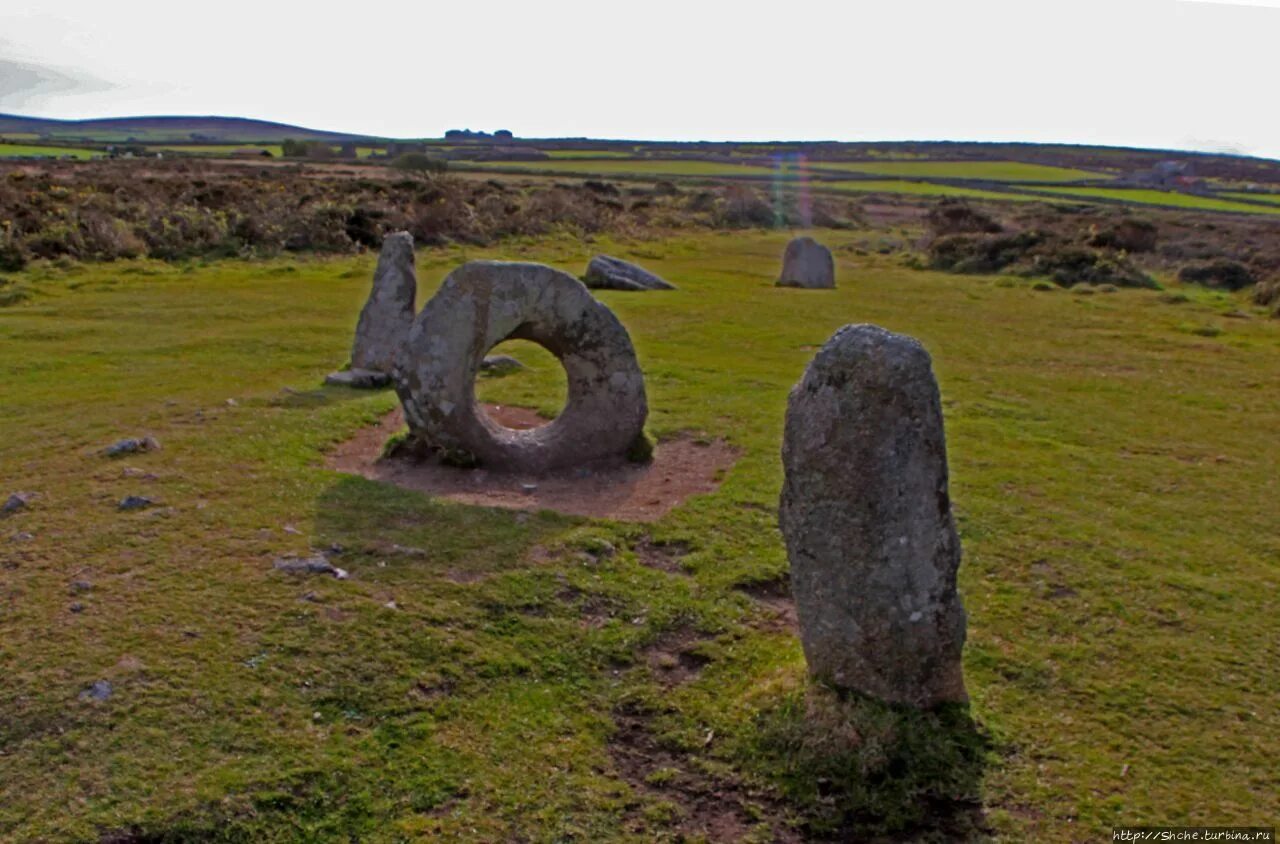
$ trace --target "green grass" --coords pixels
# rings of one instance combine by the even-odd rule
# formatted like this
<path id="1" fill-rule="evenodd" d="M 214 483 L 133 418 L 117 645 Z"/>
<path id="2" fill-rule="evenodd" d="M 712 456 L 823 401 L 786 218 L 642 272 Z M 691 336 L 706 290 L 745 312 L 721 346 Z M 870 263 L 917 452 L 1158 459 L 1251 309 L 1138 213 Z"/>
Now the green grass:
<path id="1" fill-rule="evenodd" d="M 1012 192 L 1008 193 L 924 182 L 887 180 L 812 182 L 811 187 L 816 190 L 830 190 L 847 193 L 866 193 L 870 192 L 893 193 L 913 195 L 965 197 L 980 199 L 1014 201 L 1034 201 L 1038 197 Z"/>
<path id="2" fill-rule="evenodd" d="M 566 158 L 571 159 L 579 159 L 630 158 L 634 157 L 634 152 L 614 149 L 606 150 L 573 150 L 565 149 L 563 150 L 546 150 L 547 155 L 554 159 Z"/>
<path id="3" fill-rule="evenodd" d="M 1084 187 L 1035 188 L 1037 192 L 1066 196 L 1084 201 L 1099 198 L 1142 204 L 1211 211 L 1230 211 L 1267 214 L 1280 213 L 1280 208 L 1274 209 L 1261 206 L 1208 197 L 1172 192 L 1144 189 L 1101 188 Z"/>
<path id="4" fill-rule="evenodd" d="M 517 169 L 521 171 L 597 175 L 624 175 L 640 177 L 669 176 L 727 176 L 732 175 L 755 176 L 768 175 L 774 173 L 774 168 L 693 160 L 653 160 L 649 159 L 607 160 L 579 161 L 565 160 L 505 162 L 467 162 L 466 167 L 483 168 Z"/>
<path id="5" fill-rule="evenodd" d="M 845 170 L 877 175 L 911 178 L 936 178 L 969 179 L 1008 182 L 1058 182 L 1108 178 L 1108 175 L 1076 169 L 1008 161 L 907 161 L 839 162 L 813 161 L 808 164 L 814 169 Z"/>
<path id="6" fill-rule="evenodd" d="M 170 145 L 148 145 L 147 150 L 164 152 L 171 151 L 197 155 L 228 155 L 250 153 L 259 153 L 266 150 L 276 157 L 281 157 L 283 153 L 282 146 L 277 144 L 192 144 L 184 145 L 172 144 Z"/>
<path id="7" fill-rule="evenodd" d="M 33 144 L 0 144 L 0 158 L 27 157 L 71 157 L 83 160 L 102 156 L 103 153 L 86 149 Z"/>
<path id="8" fill-rule="evenodd" d="M 857 232 L 818 232 L 836 252 L 840 287 L 831 292 L 776 289 L 771 283 L 788 233 L 715 234 L 652 242 L 553 240 L 489 249 L 431 249 L 418 254 L 425 295 L 463 258 L 540 259 L 578 272 L 593 251 L 636 257 L 681 287 L 665 294 L 602 293 L 632 334 L 647 377 L 651 432 L 728 438 L 742 453 L 717 492 L 690 500 L 651 526 L 467 507 L 327 471 L 321 453 L 396 405 L 394 397 L 317 386 L 345 358 L 374 259 L 39 267 L 8 276 L 29 295 L 0 311 L 0 493 L 37 492 L 29 509 L 0 521 L 0 841 L 90 841 L 111 830 L 134 830 L 141 840 L 302 841 L 658 841 L 688 831 L 676 782 L 746 781 L 758 819 L 829 829 L 841 810 L 862 813 L 855 839 L 957 838 L 947 808 L 975 798 L 994 833 L 1009 840 L 1104 840 L 1114 824 L 1266 823 L 1280 813 L 1280 663 L 1276 659 L 1280 546 L 1272 503 L 1280 465 L 1280 320 L 1221 318 L 1245 300 L 1195 289 L 1179 304 L 1152 290 L 1086 297 L 1033 290 L 1029 282 L 913 271 L 891 258 L 853 256 Z M 787 569 L 776 525 L 780 435 L 787 392 L 836 326 L 863 320 L 918 336 L 933 354 L 944 400 L 955 503 L 966 556 L 959 578 L 970 621 L 965 663 L 972 709 L 919 717 L 807 689 L 799 644 L 735 585 L 768 583 Z M 668 760 L 638 783 L 624 778 L 608 749 L 616 712 L 633 713 Z M 641 650 L 677 630 L 694 639 L 706 666 L 693 681 L 667 689 L 650 672 Z M 487 399 L 552 408 L 561 382 L 551 366 L 483 382 Z M 292 578 L 271 570 L 274 557 L 337 545 L 352 579 Z M 644 537 L 688 549 L 679 574 L 642 566 L 630 549 Z M 122 436 L 156 435 L 163 450 L 113 461 L 96 452 Z M 77 698 L 95 679 L 111 680 L 115 695 L 99 704 Z M 115 503 L 133 493 L 157 500 L 150 511 L 119 513 Z"/>
<path id="9" fill-rule="evenodd" d="M 1227 192 L 1220 195 L 1237 199 L 1250 200 L 1256 202 L 1263 202 L 1275 204 L 1280 204 L 1280 194 L 1276 193 L 1269 193 Z"/>

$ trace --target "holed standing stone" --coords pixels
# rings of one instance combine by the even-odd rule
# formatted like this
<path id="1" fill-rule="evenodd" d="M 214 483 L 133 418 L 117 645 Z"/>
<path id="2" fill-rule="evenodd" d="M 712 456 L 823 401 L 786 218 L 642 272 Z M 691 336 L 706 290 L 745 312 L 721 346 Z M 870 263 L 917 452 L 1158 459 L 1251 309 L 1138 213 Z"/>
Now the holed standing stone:
<path id="1" fill-rule="evenodd" d="M 839 329 L 821 349 L 789 396 L 782 453 L 785 476 L 779 520 L 786 542 L 804 652 L 811 674 L 836 686 L 893 703 L 923 708 L 967 699 L 960 663 L 967 624 L 955 581 L 962 554 L 950 507 L 946 451 L 939 393 L 928 353 L 917 340 L 870 325 L 852 325 Z"/>
<path id="2" fill-rule="evenodd" d="M 391 374 L 397 351 L 406 338 L 413 321 L 417 283 L 416 279 L 413 236 L 407 232 L 397 232 L 385 236 L 379 257 L 369 298 L 360 314 L 351 356 L 351 369 Z"/>
<path id="3" fill-rule="evenodd" d="M 810 237 L 804 236 L 792 239 L 784 250 L 783 266 L 776 285 L 806 288 L 835 288 L 835 272 L 833 256 L 828 248 Z"/>

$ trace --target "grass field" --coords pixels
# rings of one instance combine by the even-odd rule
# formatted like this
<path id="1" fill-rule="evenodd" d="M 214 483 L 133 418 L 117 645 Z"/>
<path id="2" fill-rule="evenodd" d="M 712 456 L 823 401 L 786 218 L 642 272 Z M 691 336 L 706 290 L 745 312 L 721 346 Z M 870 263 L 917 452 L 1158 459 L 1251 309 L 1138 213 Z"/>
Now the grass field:
<path id="1" fill-rule="evenodd" d="M 90 150 L 68 147 L 62 147 L 38 144 L 0 144 L 0 158 L 31 157 L 72 157 L 78 159 L 85 160 L 95 157 L 100 157 L 102 153 Z"/>
<path id="2" fill-rule="evenodd" d="M 624 175 L 640 177 L 675 176 L 760 176 L 775 173 L 774 168 L 694 160 L 604 160 L 596 161 L 548 161 L 466 162 L 467 167 L 518 169 L 524 171 L 599 175 L 603 176 Z"/>
<path id="3" fill-rule="evenodd" d="M 574 159 L 619 158 L 631 158 L 635 153 L 621 150 L 544 150 L 553 159 L 567 158 Z"/>
<path id="4" fill-rule="evenodd" d="M 277 157 L 283 156 L 283 150 L 281 145 L 271 144 L 199 144 L 175 145 L 151 145 L 146 148 L 150 151 L 169 152 L 177 152 L 196 155 L 231 155 L 249 153 L 259 153 L 265 150 Z"/>
<path id="5" fill-rule="evenodd" d="M 845 170 L 870 174 L 908 178 L 932 178 L 971 179 L 1006 182 L 1061 182 L 1111 178 L 1110 175 L 1075 169 L 1007 161 L 892 161 L 844 162 L 812 161 L 808 165 L 813 169 L 830 170 Z"/>
<path id="6" fill-rule="evenodd" d="M 947 196 L 1006 201 L 1036 201 L 1037 197 L 1012 192 L 1008 193 L 924 182 L 889 180 L 875 180 L 812 182 L 810 187 L 815 190 L 829 190 L 845 193 L 859 193 L 876 192 L 931 196 Z"/>
<path id="7" fill-rule="evenodd" d="M 725 840 L 767 841 L 789 822 L 823 831 L 847 809 L 856 839 L 955 839 L 957 818 L 980 805 L 989 830 L 1012 841 L 1108 841 L 1113 824 L 1271 824 L 1280 812 L 1279 542 L 1273 505 L 1280 476 L 1280 321 L 1222 318 L 1245 300 L 1189 289 L 1190 301 L 1172 305 L 1155 290 L 1088 296 L 1032 290 L 1030 282 L 910 271 L 891 258 L 853 256 L 856 232 L 818 232 L 838 255 L 839 289 L 801 292 L 771 286 L 787 233 L 710 234 L 655 242 L 552 240 L 493 249 L 423 250 L 417 264 L 427 292 L 461 259 L 494 256 L 543 260 L 578 272 L 594 250 L 639 258 L 681 287 L 667 294 L 602 293 L 632 333 L 647 377 L 652 434 L 727 438 L 742 454 L 720 488 L 645 526 L 468 507 L 337 474 L 324 467 L 322 453 L 394 407 L 395 397 L 316 386 L 345 357 L 374 259 L 41 267 L 6 277 L 28 297 L 0 311 L 0 498 L 17 489 L 37 493 L 29 508 L 0 521 L 0 841 L 89 841 L 123 829 L 143 840 L 300 841 L 698 840 L 699 813 L 727 788 L 747 806 Z M 966 555 L 959 578 L 970 621 L 965 666 L 972 708 L 923 718 L 807 689 L 798 640 L 742 587 L 777 586 L 787 564 L 775 523 L 784 399 L 809 359 L 838 325 L 867 320 L 919 337 L 933 354 L 944 400 L 955 502 Z M 547 408 L 556 374 L 543 368 L 483 383 L 485 398 Z M 274 557 L 334 546 L 351 579 L 293 578 L 271 570 Z M 664 680 L 645 649 L 675 637 L 692 642 L 700 667 L 682 684 Z M 639 774 L 619 763 L 620 723 L 640 724 L 665 762 Z M 148 433 L 163 450 L 113 461 L 98 451 L 118 438 Z M 667 550 L 670 571 L 640 564 L 646 542 Z M 80 698 L 97 679 L 115 686 L 105 702 Z M 117 511 L 126 494 L 155 499 L 147 511 Z"/>
<path id="8" fill-rule="evenodd" d="M 1267 214 L 1280 213 L 1280 208 L 1273 209 L 1262 206 L 1209 197 L 1157 190 L 1080 187 L 1044 187 L 1034 189 L 1039 193 L 1046 193 L 1072 197 L 1084 201 L 1100 198 L 1140 204 L 1147 204 L 1207 211 L 1229 211 Z"/>
<path id="9" fill-rule="evenodd" d="M 1275 204 L 1280 204 L 1280 193 L 1256 193 L 1240 192 L 1238 193 L 1223 193 L 1222 196 L 1238 199 L 1249 200 L 1256 202 L 1263 202 Z"/>

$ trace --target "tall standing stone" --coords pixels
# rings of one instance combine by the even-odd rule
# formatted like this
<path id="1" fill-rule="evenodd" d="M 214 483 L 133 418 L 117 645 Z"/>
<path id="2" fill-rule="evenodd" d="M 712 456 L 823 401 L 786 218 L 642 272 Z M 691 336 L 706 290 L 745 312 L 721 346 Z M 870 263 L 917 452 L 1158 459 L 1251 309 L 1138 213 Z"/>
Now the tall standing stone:
<path id="1" fill-rule="evenodd" d="M 922 707 L 967 700 L 960 661 L 967 625 L 955 582 L 962 552 L 951 513 L 945 443 L 939 392 L 928 353 L 917 340 L 867 324 L 842 327 L 820 350 L 789 397 L 782 454 L 785 476 L 779 519 L 787 548 L 804 652 L 812 674 L 835 685 L 893 703 Z"/>
<path id="2" fill-rule="evenodd" d="M 351 357 L 351 368 L 388 374 L 392 372 L 397 351 L 404 341 L 413 322 L 417 284 L 416 280 L 413 236 L 407 232 L 397 232 L 384 237 L 370 295 L 361 313 L 357 326 Z"/>
<path id="3" fill-rule="evenodd" d="M 785 250 L 782 270 L 776 285 L 809 288 L 835 288 L 834 260 L 829 249 L 807 235 L 790 240 Z"/>

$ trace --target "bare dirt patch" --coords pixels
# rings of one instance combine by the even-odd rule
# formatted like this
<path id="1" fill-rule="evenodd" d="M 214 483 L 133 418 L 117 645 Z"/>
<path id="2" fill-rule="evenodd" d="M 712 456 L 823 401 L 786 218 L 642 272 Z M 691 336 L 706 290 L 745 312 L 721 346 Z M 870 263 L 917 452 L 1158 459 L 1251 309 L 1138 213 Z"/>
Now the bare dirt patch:
<path id="1" fill-rule="evenodd" d="M 396 408 L 377 425 L 365 428 L 330 454 L 328 464 L 336 470 L 469 504 L 524 510 L 553 510 L 567 514 L 627 521 L 654 521 L 691 496 L 715 491 L 723 474 L 737 459 L 737 450 L 722 441 L 703 442 L 685 436 L 658 443 L 652 462 L 641 464 L 618 461 L 597 461 L 574 468 L 537 475 L 509 473 L 483 469 L 462 469 L 430 461 L 381 457 L 385 441 L 404 428 L 403 412 Z M 547 421 L 529 409 L 485 404 L 484 411 L 499 424 L 518 430 L 544 425 Z"/>
<path id="2" fill-rule="evenodd" d="M 754 792 L 738 782 L 726 778 L 712 777 L 698 768 L 690 757 L 661 745 L 651 731 L 651 714 L 624 706 L 614 711 L 615 731 L 608 746 L 617 773 L 638 793 L 675 805 L 679 840 L 703 840 L 711 842 L 738 842 L 765 831 L 768 840 L 779 842 L 797 842 L 803 839 L 796 831 L 783 823 L 780 808 L 771 796 Z M 624 822 L 629 831 L 640 834 L 651 833 L 636 805 L 630 805 Z"/>
<path id="3" fill-rule="evenodd" d="M 773 631 L 791 633 L 797 633 L 799 629 L 797 612 L 791 590 L 788 576 L 784 575 L 774 579 L 738 586 L 741 591 L 750 596 L 760 605 L 765 612 L 763 627 Z"/>

